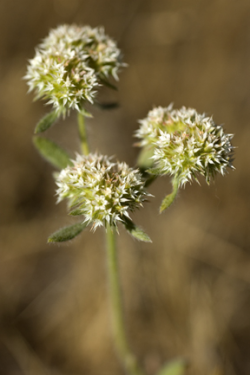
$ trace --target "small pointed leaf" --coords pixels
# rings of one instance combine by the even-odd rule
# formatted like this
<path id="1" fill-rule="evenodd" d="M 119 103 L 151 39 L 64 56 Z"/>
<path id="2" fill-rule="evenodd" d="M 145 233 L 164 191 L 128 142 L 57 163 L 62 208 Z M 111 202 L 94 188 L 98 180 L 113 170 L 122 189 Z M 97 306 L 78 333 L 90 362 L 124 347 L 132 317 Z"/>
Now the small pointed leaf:
<path id="1" fill-rule="evenodd" d="M 160 213 L 161 213 L 166 209 L 173 203 L 175 196 L 175 194 L 174 196 L 172 192 L 171 194 L 168 194 L 163 200 L 160 207 Z"/>
<path id="2" fill-rule="evenodd" d="M 160 213 L 161 213 L 171 205 L 174 201 L 178 192 L 178 188 L 179 186 L 177 177 L 172 180 L 172 184 L 173 188 L 172 193 L 167 195 L 163 200 L 160 207 Z"/>
<path id="3" fill-rule="evenodd" d="M 167 363 L 157 374 L 158 375 L 184 375 L 187 368 L 187 361 L 183 359 L 176 359 Z"/>
<path id="4" fill-rule="evenodd" d="M 154 149 L 151 145 L 150 147 L 143 147 L 142 150 L 141 150 L 137 160 L 137 164 L 140 168 L 144 169 L 148 169 L 148 168 L 152 167 L 152 166 L 154 162 L 152 158 L 152 157 L 154 153 Z"/>
<path id="5" fill-rule="evenodd" d="M 85 228 L 88 224 L 85 222 L 81 223 L 79 223 L 66 227 L 60 229 L 52 234 L 48 239 L 48 243 L 63 242 L 71 240 L 81 233 Z"/>
<path id="6" fill-rule="evenodd" d="M 145 185 L 143 185 L 147 188 L 149 186 L 156 180 L 157 176 L 155 175 L 147 175 L 145 179 Z"/>
<path id="7" fill-rule="evenodd" d="M 114 85 L 109 82 L 105 79 L 104 78 L 100 78 L 100 82 L 104 85 L 114 90 L 118 91 L 118 88 Z"/>
<path id="8" fill-rule="evenodd" d="M 33 142 L 36 148 L 41 155 L 43 157 L 54 166 L 60 169 L 66 168 L 68 165 L 72 165 L 72 163 L 68 154 L 60 147 L 55 143 L 43 137 L 33 137 Z"/>
<path id="9" fill-rule="evenodd" d="M 115 109 L 119 107 L 119 103 L 118 102 L 102 103 L 98 102 L 100 101 L 95 101 L 94 104 L 98 107 L 103 110 L 110 110 Z"/>
<path id="10" fill-rule="evenodd" d="M 93 115 L 89 112 L 83 108 L 82 109 L 81 107 L 80 112 L 84 117 L 93 118 Z"/>
<path id="11" fill-rule="evenodd" d="M 160 168 L 151 168 L 147 169 L 147 172 L 153 175 L 159 176 L 160 174 L 161 176 L 161 173 L 159 169 Z"/>
<path id="12" fill-rule="evenodd" d="M 35 130 L 35 134 L 37 134 L 45 131 L 51 127 L 58 118 L 59 117 L 57 112 L 55 111 L 53 111 L 47 114 L 40 120 L 36 126 Z"/>
<path id="13" fill-rule="evenodd" d="M 72 210 L 70 213 L 71 216 L 75 216 L 82 215 L 82 210 L 79 208 L 75 208 L 77 209 Z"/>
<path id="14" fill-rule="evenodd" d="M 130 234 L 135 238 L 140 241 L 147 242 L 152 242 L 152 241 L 148 235 L 140 228 L 135 225 L 132 221 L 127 218 L 125 220 L 125 227 Z"/>

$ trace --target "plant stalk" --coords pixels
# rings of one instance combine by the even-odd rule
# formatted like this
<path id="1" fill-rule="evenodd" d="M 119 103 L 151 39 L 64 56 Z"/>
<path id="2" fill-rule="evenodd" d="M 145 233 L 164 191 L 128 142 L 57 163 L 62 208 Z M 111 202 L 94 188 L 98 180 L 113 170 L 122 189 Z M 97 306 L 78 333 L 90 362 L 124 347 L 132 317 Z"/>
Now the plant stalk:
<path id="1" fill-rule="evenodd" d="M 89 153 L 89 148 L 87 139 L 87 135 L 85 123 L 85 119 L 83 114 L 79 112 L 78 113 L 78 126 L 80 139 L 81 145 L 81 147 L 83 155 L 88 155 Z"/>
<path id="2" fill-rule="evenodd" d="M 107 253 L 108 269 L 109 285 L 110 299 L 114 341 L 117 352 L 123 365 L 125 370 L 128 375 L 145 375 L 138 363 L 136 358 L 133 353 L 132 353 L 128 343 L 125 327 L 122 302 L 121 291 L 118 266 L 116 246 L 115 236 L 115 232 L 109 225 L 107 228 Z"/>

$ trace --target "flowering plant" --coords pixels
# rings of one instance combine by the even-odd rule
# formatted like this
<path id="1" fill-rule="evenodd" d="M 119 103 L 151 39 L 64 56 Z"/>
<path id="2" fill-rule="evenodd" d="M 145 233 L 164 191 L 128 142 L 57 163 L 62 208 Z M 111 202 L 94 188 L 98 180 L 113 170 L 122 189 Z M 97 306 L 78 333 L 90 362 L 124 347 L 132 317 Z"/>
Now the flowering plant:
<path id="1" fill-rule="evenodd" d="M 36 134 L 46 131 L 60 115 L 70 114 L 71 110 L 78 111 L 78 123 L 82 154 L 77 154 L 76 159 L 72 161 L 62 148 L 47 138 L 39 136 L 34 136 L 34 144 L 42 156 L 53 165 L 62 170 L 55 177 L 57 187 L 56 194 L 59 202 L 64 199 L 68 200 L 69 215 L 80 217 L 79 223 L 60 229 L 49 237 L 48 242 L 61 242 L 73 239 L 91 224 L 94 232 L 98 227 L 105 227 L 107 239 L 108 272 L 110 284 L 110 297 L 112 310 L 114 341 L 123 366 L 129 375 L 143 375 L 144 371 L 133 354 L 128 343 L 124 324 L 115 238 L 120 222 L 132 236 L 141 241 L 151 242 L 149 236 L 140 228 L 135 225 L 130 217 L 130 213 L 140 208 L 150 195 L 145 189 L 158 176 L 167 174 L 172 176 L 173 192 L 165 197 L 160 208 L 162 213 L 174 200 L 180 187 L 193 180 L 197 180 L 199 174 L 205 177 L 207 184 L 218 173 L 224 174 L 228 167 L 233 169 L 232 162 L 233 147 L 231 143 L 232 135 L 226 134 L 221 126 L 216 125 L 211 117 L 199 114 L 193 109 L 183 107 L 179 110 L 173 110 L 172 105 L 165 108 L 159 107 L 151 110 L 146 118 L 140 121 L 140 127 L 135 134 L 141 141 L 137 144 L 143 148 L 136 168 L 131 168 L 125 163 L 115 162 L 112 158 L 96 153 L 90 153 L 85 125 L 85 117 L 91 116 L 84 108 L 85 102 L 94 103 L 96 88 L 102 84 L 113 87 L 109 80 L 111 76 L 116 79 L 120 68 L 126 65 L 121 60 L 121 54 L 114 41 L 105 35 L 103 28 L 95 28 L 63 25 L 51 31 L 48 37 L 43 40 L 36 51 L 36 55 L 29 63 L 26 77 L 30 90 L 35 90 L 36 98 L 45 98 L 48 104 L 52 104 L 54 109 L 38 123 L 35 130 Z M 184 375 L 186 365 L 184 361 L 174 361 L 162 369 L 157 375 Z"/>
<path id="2" fill-rule="evenodd" d="M 198 182 L 197 176 L 200 174 L 205 177 L 207 184 L 218 173 L 224 175 L 227 168 L 233 168 L 232 163 L 233 146 L 231 145 L 232 134 L 226 134 L 222 126 L 216 125 L 212 118 L 202 114 L 198 114 L 195 109 L 182 107 L 180 110 L 172 110 L 172 104 L 166 108 L 159 107 L 154 109 L 149 112 L 147 118 L 140 121 L 141 127 L 136 131 L 136 136 L 141 139 L 139 145 L 143 147 L 151 147 L 152 151 L 152 160 L 154 164 L 153 168 L 149 168 L 148 172 L 154 175 L 163 175 L 167 174 L 174 177 L 172 181 L 175 195 L 178 187 L 183 186 L 194 179 Z M 168 197 L 161 207 L 162 212 L 171 202 Z"/>
<path id="3" fill-rule="evenodd" d="M 71 109 L 75 109 L 80 112 L 83 106 L 86 101 L 93 103 L 97 86 L 103 83 L 109 85 L 109 78 L 111 76 L 118 80 L 118 70 L 126 64 L 121 62 L 121 54 L 115 43 L 112 39 L 105 35 L 103 27 L 91 29 L 89 26 L 81 27 L 74 25 L 64 25 L 50 31 L 49 35 L 43 40 L 36 50 L 36 54 L 34 58 L 30 60 L 27 73 L 25 77 L 31 90 L 35 90 L 36 95 L 36 99 L 41 98 L 48 100 L 47 104 L 52 104 L 55 110 L 54 116 L 55 118 L 62 114 L 69 113 Z"/>

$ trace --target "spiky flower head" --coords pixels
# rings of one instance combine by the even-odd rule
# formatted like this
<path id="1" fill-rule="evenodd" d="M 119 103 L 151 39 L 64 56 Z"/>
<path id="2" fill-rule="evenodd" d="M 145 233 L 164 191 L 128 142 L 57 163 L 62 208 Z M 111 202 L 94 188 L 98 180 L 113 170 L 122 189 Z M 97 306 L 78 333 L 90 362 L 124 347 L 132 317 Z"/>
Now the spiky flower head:
<path id="1" fill-rule="evenodd" d="M 197 174 L 204 175 L 208 184 L 217 172 L 223 175 L 228 167 L 233 168 L 232 163 L 232 158 L 233 148 L 231 141 L 233 135 L 225 133 L 222 126 L 216 125 L 212 117 L 208 117 L 204 114 L 198 114 L 195 109 L 182 107 L 180 110 L 173 110 L 171 105 L 166 108 L 158 107 L 149 112 L 148 117 L 140 122 L 141 126 L 135 135 L 141 139 L 140 146 L 147 146 L 151 145 L 154 149 L 153 159 L 155 163 L 155 167 L 149 172 L 161 175 L 168 174 L 175 177 L 178 181 L 178 186 L 183 185 L 188 181 L 197 180 Z"/>
<path id="2" fill-rule="evenodd" d="M 129 213 L 140 207 L 145 200 L 147 195 L 144 189 L 144 183 L 139 172 L 131 168 L 125 163 L 117 163 L 111 162 L 110 158 L 96 154 L 90 154 L 86 156 L 78 155 L 72 166 L 63 169 L 56 178 L 58 202 L 62 201 L 63 199 L 67 198 L 69 202 L 69 208 L 72 215 L 85 215 L 85 220 L 88 224 L 92 223 L 94 231 L 99 226 L 105 226 L 109 225 L 117 228 L 117 222 L 125 222 L 129 217 Z"/>
<path id="3" fill-rule="evenodd" d="M 62 25 L 55 29 L 52 29 L 49 34 L 38 47 L 34 58 L 30 60 L 26 76 L 30 90 L 35 90 L 36 94 L 36 98 L 43 98 L 48 100 L 47 104 L 52 104 L 59 114 L 64 114 L 71 109 L 77 109 L 79 112 L 84 101 L 88 101 L 92 103 L 96 92 L 95 89 L 103 78 L 108 79 L 111 75 L 118 80 L 117 74 L 120 67 L 126 65 L 121 62 L 121 54 L 114 41 L 106 35 L 102 27 L 96 28 L 92 28 L 88 26 L 81 27 L 76 25 Z"/>

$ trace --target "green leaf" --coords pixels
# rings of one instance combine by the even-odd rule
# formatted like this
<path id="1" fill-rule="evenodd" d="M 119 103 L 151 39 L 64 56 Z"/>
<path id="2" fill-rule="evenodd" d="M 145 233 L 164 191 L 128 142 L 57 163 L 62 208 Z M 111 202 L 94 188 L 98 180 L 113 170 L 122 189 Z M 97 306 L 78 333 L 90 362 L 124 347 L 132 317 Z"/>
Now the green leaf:
<path id="1" fill-rule="evenodd" d="M 152 167 L 152 166 L 154 162 L 152 158 L 152 157 L 154 153 L 154 149 L 151 145 L 150 147 L 143 147 L 141 150 L 137 160 L 137 164 L 140 168 L 144 169 L 148 169 L 148 168 Z"/>
<path id="2" fill-rule="evenodd" d="M 188 365 L 186 360 L 184 359 L 176 359 L 167 363 L 157 374 L 158 375 L 184 375 Z"/>
<path id="3" fill-rule="evenodd" d="M 119 103 L 118 102 L 102 103 L 101 103 L 97 101 L 95 101 L 94 104 L 98 107 L 103 110 L 110 110 L 115 109 L 119 107 Z"/>
<path id="4" fill-rule="evenodd" d="M 104 85 L 114 90 L 118 91 L 118 88 L 114 85 L 109 82 L 105 79 L 104 78 L 100 78 L 100 82 Z"/>
<path id="5" fill-rule="evenodd" d="M 77 208 L 73 210 L 69 213 L 71 216 L 77 216 L 82 214 L 82 210 L 79 208 Z"/>
<path id="6" fill-rule="evenodd" d="M 147 146 L 143 148 L 142 148 L 138 157 L 137 161 L 137 165 L 139 168 L 143 178 L 145 181 L 145 187 L 148 187 L 158 176 L 155 174 L 149 174 L 149 172 L 148 168 L 152 167 L 152 166 L 154 162 L 152 158 L 154 150 L 155 149 L 151 146 Z"/>
<path id="7" fill-rule="evenodd" d="M 83 108 L 82 109 L 81 107 L 80 112 L 84 117 L 93 118 L 93 115 L 89 112 Z"/>
<path id="8" fill-rule="evenodd" d="M 163 200 L 160 207 L 160 213 L 161 213 L 173 203 L 175 199 L 178 192 L 179 183 L 178 185 L 178 179 L 174 178 L 172 181 L 172 184 L 173 188 L 172 193 L 167 195 Z"/>
<path id="9" fill-rule="evenodd" d="M 140 228 L 135 225 L 130 219 L 126 218 L 125 217 L 124 223 L 125 227 L 130 234 L 135 238 L 140 241 L 147 242 L 152 242 L 152 241 L 148 235 Z"/>
<path id="10" fill-rule="evenodd" d="M 33 137 L 33 142 L 36 148 L 41 155 L 43 157 L 54 166 L 60 169 L 66 168 L 68 165 L 72 165 L 72 163 L 68 154 L 60 147 L 55 143 L 43 137 Z"/>
<path id="11" fill-rule="evenodd" d="M 53 125 L 54 123 L 58 118 L 59 117 L 57 112 L 55 111 L 53 111 L 47 114 L 40 120 L 36 126 L 35 130 L 35 134 L 37 134 L 45 131 Z"/>
<path id="12" fill-rule="evenodd" d="M 161 175 L 160 169 L 158 168 L 149 168 L 151 169 L 147 169 L 147 172 L 151 174 L 152 175 L 156 175 L 157 176 Z"/>
<path id="13" fill-rule="evenodd" d="M 159 176 L 153 175 L 147 175 L 145 178 L 145 185 L 144 185 L 146 188 L 152 184 L 157 178 Z"/>
<path id="14" fill-rule="evenodd" d="M 170 206 L 173 202 L 175 198 L 175 196 L 172 192 L 171 194 L 168 194 L 163 200 L 160 207 L 160 213 L 161 213 Z"/>
<path id="15" fill-rule="evenodd" d="M 81 233 L 85 227 L 89 224 L 85 222 L 83 223 L 79 223 L 66 227 L 60 229 L 52 234 L 48 239 L 48 243 L 63 242 L 71 240 Z"/>

